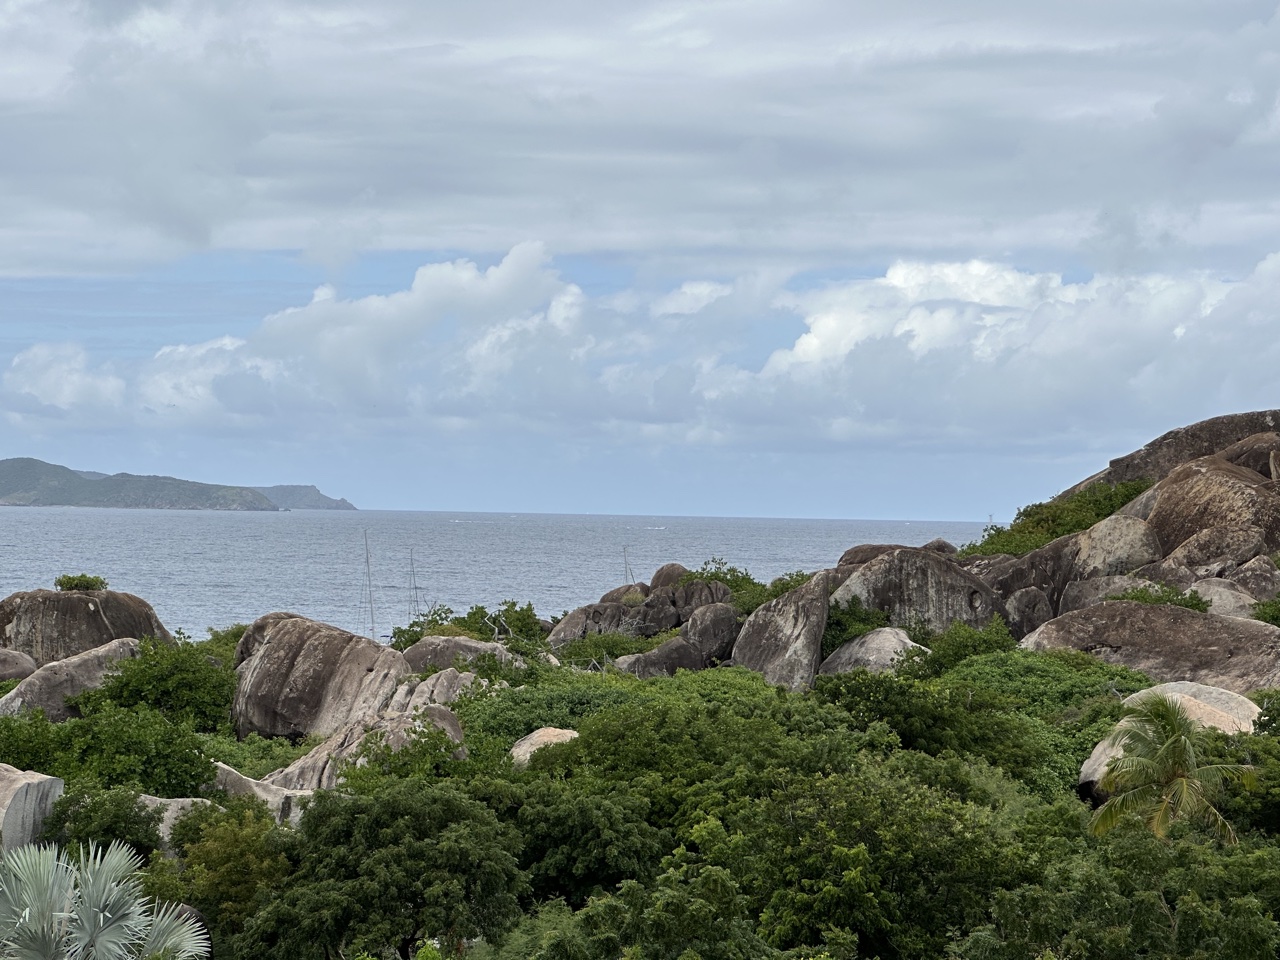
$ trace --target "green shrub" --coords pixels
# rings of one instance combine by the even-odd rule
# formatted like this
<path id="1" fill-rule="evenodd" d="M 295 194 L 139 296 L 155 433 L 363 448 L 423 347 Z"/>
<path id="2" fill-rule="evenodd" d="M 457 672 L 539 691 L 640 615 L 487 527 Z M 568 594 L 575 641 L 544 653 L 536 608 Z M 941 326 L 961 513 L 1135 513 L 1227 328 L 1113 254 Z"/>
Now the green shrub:
<path id="1" fill-rule="evenodd" d="M 60 591 L 85 591 L 106 590 L 109 583 L 102 577 L 82 573 L 80 574 L 66 574 L 58 576 L 55 580 L 55 588 Z"/>
<path id="2" fill-rule="evenodd" d="M 533 641 L 540 640 L 544 634 L 541 623 L 531 603 L 519 604 L 513 600 L 505 600 L 492 612 L 482 605 L 474 605 L 463 615 L 455 615 L 452 609 L 443 605 L 432 605 L 428 611 L 415 618 L 406 627 L 392 627 L 390 647 L 403 652 L 425 636 L 463 636 L 486 641 L 515 639 Z"/>
<path id="3" fill-rule="evenodd" d="M 730 565 L 722 557 L 711 557 L 697 570 L 684 575 L 680 580 L 681 584 L 697 581 L 719 581 L 729 587 L 731 593 L 730 602 L 743 616 L 748 615 L 761 605 L 807 582 L 813 574 L 796 571 L 779 576 L 766 585 L 757 580 L 744 569 Z"/>
<path id="4" fill-rule="evenodd" d="M 208 628 L 208 638 L 197 643 L 201 652 L 215 660 L 222 665 L 234 667 L 235 651 L 247 628 L 247 624 L 235 624 L 223 629 Z"/>
<path id="5" fill-rule="evenodd" d="M 142 802 L 138 791 L 126 786 L 118 786 L 105 789 L 91 782 L 80 781 L 71 783 L 65 792 L 55 803 L 44 823 L 41 839 L 65 846 L 76 844 L 83 847 L 93 843 L 104 846 L 113 841 L 120 841 L 132 847 L 144 861 L 161 845 L 159 826 L 163 816 L 163 808 L 152 809 Z"/>
<path id="6" fill-rule="evenodd" d="M 1280 597 L 1269 601 L 1265 601 L 1254 604 L 1253 609 L 1254 618 L 1275 625 L 1280 626 Z"/>
<path id="7" fill-rule="evenodd" d="M 982 540 L 965 546 L 960 550 L 960 556 L 1006 554 L 1023 555 L 1062 536 L 1084 530 L 1118 510 L 1153 485 L 1151 480 L 1136 480 L 1117 484 L 1095 483 L 1066 499 L 1037 503 L 1022 507 L 1008 527 L 996 524 L 986 526 Z"/>
<path id="8" fill-rule="evenodd" d="M 1138 587 L 1119 594 L 1110 595 L 1105 599 L 1128 601 L 1154 605 L 1173 605 L 1205 613 L 1210 609 L 1211 603 L 1194 590 L 1183 592 L 1172 586 L 1160 584 L 1159 585 Z"/>
<path id="9" fill-rule="evenodd" d="M 76 704 L 87 714 L 108 701 L 123 709 L 146 704 L 176 723 L 189 725 L 197 732 L 209 733 L 230 730 L 231 708 L 236 688 L 236 676 L 231 659 L 219 662 L 207 656 L 203 645 L 184 642 L 168 644 L 149 637 L 143 639 L 138 657 L 119 661 L 100 689 L 81 695 Z"/>
<path id="10" fill-rule="evenodd" d="M 886 612 L 866 608 L 858 597 L 854 596 L 845 604 L 835 601 L 830 604 L 827 621 L 822 640 L 821 656 L 824 660 L 843 644 L 878 628 L 889 626 L 889 618 Z"/>
<path id="11" fill-rule="evenodd" d="M 197 734 L 203 754 L 211 760 L 222 762 L 248 777 L 258 780 L 270 773 L 287 766 L 307 753 L 325 739 L 318 736 L 307 737 L 295 744 L 286 738 L 264 738 L 252 732 L 241 741 L 227 733 L 214 734 Z"/>
<path id="12" fill-rule="evenodd" d="M 563 664 L 587 667 L 593 662 L 600 665 L 623 656 L 647 652 L 673 636 L 670 631 L 651 637 L 642 637 L 618 633 L 591 634 L 569 642 L 555 651 L 554 656 Z"/>

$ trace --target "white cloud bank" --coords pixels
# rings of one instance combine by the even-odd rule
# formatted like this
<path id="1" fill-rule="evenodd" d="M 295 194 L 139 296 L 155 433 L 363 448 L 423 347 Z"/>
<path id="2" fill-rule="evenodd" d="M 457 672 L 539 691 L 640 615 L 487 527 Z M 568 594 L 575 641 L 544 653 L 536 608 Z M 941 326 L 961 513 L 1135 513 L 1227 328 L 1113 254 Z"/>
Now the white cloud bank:
<path id="1" fill-rule="evenodd" d="M 947 453 L 1017 449 L 1049 456 L 1110 449 L 1141 434 L 1228 410 L 1277 405 L 1273 374 L 1280 359 L 1271 306 L 1280 298 L 1280 254 L 1266 258 L 1244 279 L 1230 283 L 1205 274 L 1100 276 L 1079 284 L 990 262 L 896 262 L 883 275 L 800 291 L 764 287 L 748 277 L 735 285 L 691 280 L 672 293 L 652 294 L 646 310 L 616 310 L 617 296 L 593 298 L 556 270 L 542 244 L 520 244 L 488 270 L 463 259 L 420 267 L 407 290 L 349 300 L 324 287 L 307 303 L 270 315 L 247 337 L 168 345 L 134 364 L 90 356 L 76 343 L 40 343 L 17 353 L 4 374 L 4 403 L 12 420 L 42 429 L 92 419 L 99 429 L 205 430 L 321 438 L 343 435 L 446 437 L 470 432 L 496 442 L 507 436 L 536 436 L 550 450 L 588 441 L 601 454 L 615 447 L 647 447 L 678 460 L 708 449 L 860 453 L 885 444 Z M 779 314 L 804 326 L 748 365 L 727 345 L 726 332 L 759 320 L 763 329 L 777 331 Z"/>

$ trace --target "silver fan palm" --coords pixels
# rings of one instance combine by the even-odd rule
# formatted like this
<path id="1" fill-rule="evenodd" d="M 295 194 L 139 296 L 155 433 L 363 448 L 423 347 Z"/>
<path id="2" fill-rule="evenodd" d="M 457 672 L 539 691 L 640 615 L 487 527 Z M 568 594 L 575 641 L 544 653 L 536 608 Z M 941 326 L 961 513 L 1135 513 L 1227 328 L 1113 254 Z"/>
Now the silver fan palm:
<path id="1" fill-rule="evenodd" d="M 116 842 L 104 849 L 92 846 L 75 858 L 53 846 L 27 846 L 7 853 L 0 862 L 0 960 L 153 960 L 194 960 L 208 956 L 210 948 L 207 936 L 196 920 L 179 914 L 176 904 L 154 905 L 143 895 L 137 875 L 142 863 L 126 845 Z"/>

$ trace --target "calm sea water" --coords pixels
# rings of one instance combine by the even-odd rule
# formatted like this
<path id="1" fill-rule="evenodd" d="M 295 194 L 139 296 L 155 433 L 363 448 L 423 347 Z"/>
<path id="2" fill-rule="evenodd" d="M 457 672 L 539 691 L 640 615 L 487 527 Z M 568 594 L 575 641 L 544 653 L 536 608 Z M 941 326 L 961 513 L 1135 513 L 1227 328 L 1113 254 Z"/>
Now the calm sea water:
<path id="1" fill-rule="evenodd" d="M 248 622 L 267 612 L 286 609 L 363 634 L 385 635 L 411 618 L 415 582 L 419 607 L 439 601 L 463 613 L 473 602 L 491 606 L 505 599 L 529 601 L 546 617 L 597 600 L 602 593 L 633 578 L 647 581 L 658 566 L 676 560 L 694 569 L 714 555 L 766 581 L 784 572 L 831 567 L 846 548 L 860 543 L 891 542 L 918 546 L 939 536 L 959 545 L 980 537 L 983 524 L 973 522 L 816 520 L 366 511 L 352 512 L 304 511 L 269 513 L 0 507 L 0 595 L 52 585 L 58 574 L 84 572 L 106 577 L 112 588 L 136 594 L 151 602 L 166 626 L 201 638 L 208 627 Z M 372 580 L 372 620 L 366 584 Z M 366 576 L 366 536 L 371 577 Z"/>

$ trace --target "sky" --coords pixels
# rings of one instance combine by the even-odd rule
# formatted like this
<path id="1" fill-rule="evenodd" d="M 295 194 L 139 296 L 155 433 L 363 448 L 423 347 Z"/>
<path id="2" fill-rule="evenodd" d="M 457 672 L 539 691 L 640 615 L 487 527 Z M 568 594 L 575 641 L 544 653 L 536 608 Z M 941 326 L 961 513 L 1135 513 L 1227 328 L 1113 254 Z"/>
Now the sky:
<path id="1" fill-rule="evenodd" d="M 312 483 L 363 508 L 902 519 L 1008 519 L 1019 505 L 1047 498 L 1170 428 L 1222 413 L 1280 407 L 1280 18 L 1275 2 L 912 0 L 704 0 L 700 2 L 329 0 L 0 0 L 0 453 L 108 472 L 156 473 L 225 484 Z"/>

